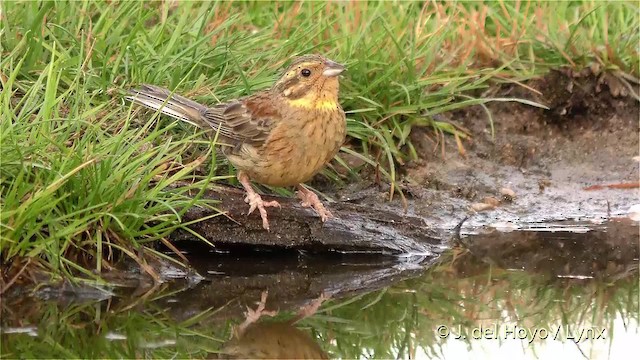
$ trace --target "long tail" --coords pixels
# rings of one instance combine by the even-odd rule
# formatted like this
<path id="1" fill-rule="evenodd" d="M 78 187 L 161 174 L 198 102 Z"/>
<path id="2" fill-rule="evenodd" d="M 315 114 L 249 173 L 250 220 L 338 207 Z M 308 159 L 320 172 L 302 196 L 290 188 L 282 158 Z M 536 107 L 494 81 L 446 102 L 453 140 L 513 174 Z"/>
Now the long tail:
<path id="1" fill-rule="evenodd" d="M 176 94 L 172 94 L 169 90 L 151 85 L 143 84 L 140 89 L 129 90 L 129 93 L 126 99 L 154 110 L 162 112 L 164 114 L 200 127 L 204 126 L 202 115 L 206 110 L 206 107 L 198 103 Z"/>

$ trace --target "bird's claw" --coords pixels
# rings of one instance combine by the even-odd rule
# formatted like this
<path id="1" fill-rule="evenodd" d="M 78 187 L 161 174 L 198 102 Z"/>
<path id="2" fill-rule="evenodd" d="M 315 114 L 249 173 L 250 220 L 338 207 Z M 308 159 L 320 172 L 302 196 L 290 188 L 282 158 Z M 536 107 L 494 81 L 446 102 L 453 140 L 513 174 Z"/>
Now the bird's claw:
<path id="1" fill-rule="evenodd" d="M 328 294 L 324 292 L 318 298 L 312 301 L 312 302 L 301 308 L 299 310 L 297 314 L 296 321 L 298 321 L 313 315 L 318 311 L 323 302 L 331 298 L 332 297 Z"/>
<path id="2" fill-rule="evenodd" d="M 269 231 L 269 225 L 268 221 L 267 214 L 265 207 L 280 207 L 280 204 L 276 201 L 263 201 L 260 195 L 254 192 L 252 193 L 248 193 L 244 200 L 250 206 L 248 214 L 251 214 L 254 210 L 258 209 L 262 220 L 263 228 Z"/>
<path id="3" fill-rule="evenodd" d="M 261 299 L 257 306 L 255 310 L 248 306 L 247 305 L 247 310 L 245 313 L 246 319 L 253 323 L 257 321 L 262 315 L 273 316 L 277 315 L 277 311 L 269 311 L 265 310 L 266 302 L 268 294 L 268 291 L 264 290 L 261 295 Z"/>
<path id="4" fill-rule="evenodd" d="M 298 191 L 296 193 L 298 197 L 302 200 L 301 206 L 306 207 L 312 207 L 317 214 L 321 218 L 322 222 L 326 222 L 328 219 L 333 217 L 333 214 L 327 209 L 324 206 L 316 194 L 311 191 L 300 186 Z"/>
<path id="5" fill-rule="evenodd" d="M 242 336 L 248 327 L 252 324 L 258 321 L 263 315 L 272 316 L 272 317 L 277 315 L 277 311 L 269 311 L 265 310 L 268 291 L 266 290 L 262 292 L 260 303 L 259 301 L 255 310 L 248 306 L 247 307 L 247 311 L 243 314 L 245 314 L 245 319 L 243 323 L 238 326 L 234 329 L 235 336 L 238 337 Z"/>

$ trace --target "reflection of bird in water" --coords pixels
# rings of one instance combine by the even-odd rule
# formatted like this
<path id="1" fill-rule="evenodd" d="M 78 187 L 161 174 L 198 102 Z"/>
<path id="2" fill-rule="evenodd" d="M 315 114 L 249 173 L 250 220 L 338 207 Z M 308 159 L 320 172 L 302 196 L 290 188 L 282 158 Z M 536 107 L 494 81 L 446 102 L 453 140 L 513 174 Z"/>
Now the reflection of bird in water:
<path id="1" fill-rule="evenodd" d="M 327 298 L 324 294 L 310 304 L 301 309 L 296 317 L 286 322 L 269 322 L 257 323 L 258 319 L 263 315 L 275 316 L 275 312 L 265 310 L 267 291 L 262 293 L 261 301 L 255 311 L 248 308 L 245 321 L 234 329 L 233 338 L 225 344 L 220 353 L 218 358 L 227 359 L 328 359 L 328 355 L 320 347 L 308 334 L 294 326 L 297 321 L 314 314 L 322 303 Z"/>

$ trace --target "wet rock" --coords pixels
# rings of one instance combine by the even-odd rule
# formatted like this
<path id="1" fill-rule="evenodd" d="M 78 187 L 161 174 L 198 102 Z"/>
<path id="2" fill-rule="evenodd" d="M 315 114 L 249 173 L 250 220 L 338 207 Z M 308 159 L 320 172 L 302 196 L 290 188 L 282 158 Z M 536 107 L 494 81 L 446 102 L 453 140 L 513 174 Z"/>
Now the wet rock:
<path id="1" fill-rule="evenodd" d="M 218 245 L 247 245 L 302 249 L 316 251 L 355 252 L 359 253 L 398 254 L 417 253 L 435 256 L 442 248 L 443 237 L 438 231 L 431 228 L 424 218 L 404 213 L 399 203 L 393 208 L 376 207 L 342 202 L 329 203 L 328 207 L 335 216 L 323 224 L 313 211 L 302 207 L 296 199 L 264 196 L 265 201 L 277 199 L 282 207 L 278 209 L 269 209 L 268 213 L 271 226 L 270 232 L 263 229 L 260 217 L 256 214 L 246 215 L 247 206 L 243 199 L 243 191 L 237 188 L 220 187 L 213 191 L 208 191 L 204 196 L 221 201 L 220 208 L 226 210 L 226 214 L 191 224 L 190 228 L 211 242 Z M 213 215 L 212 211 L 204 209 L 192 208 L 185 215 L 183 221 L 187 222 Z M 172 240 L 199 240 L 190 233 L 185 231 L 177 231 L 172 234 Z"/>

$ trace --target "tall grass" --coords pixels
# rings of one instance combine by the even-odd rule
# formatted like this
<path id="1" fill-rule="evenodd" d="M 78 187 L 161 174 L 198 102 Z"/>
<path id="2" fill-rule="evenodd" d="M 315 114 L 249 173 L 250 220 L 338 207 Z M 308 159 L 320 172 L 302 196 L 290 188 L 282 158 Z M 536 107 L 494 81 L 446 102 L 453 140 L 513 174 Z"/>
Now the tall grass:
<path id="1" fill-rule="evenodd" d="M 317 2 L 289 3 L 239 2 L 114 2 L 110 1 L 26 2 L 0 2 L 0 95 L 2 150 L 0 172 L 2 263 L 18 257 L 39 258 L 55 273 L 78 271 L 88 275 L 109 265 L 117 249 L 141 261 L 139 250 L 150 242 L 163 239 L 180 224 L 180 217 L 190 205 L 212 206 L 185 194 L 217 179 L 215 170 L 225 160 L 213 157 L 212 144 L 190 127 L 146 114 L 138 117 L 120 98 L 125 88 L 144 82 L 164 86 L 207 104 L 239 97 L 268 87 L 292 55 L 319 52 L 347 65 L 348 71 L 342 80 L 341 101 L 347 113 L 349 138 L 343 152 L 362 158 L 368 166 L 379 167 L 393 184 L 397 179 L 396 166 L 418 156 L 408 137 L 414 127 L 432 127 L 434 138 L 449 133 L 465 139 L 468 135 L 453 124 L 433 119 L 439 113 L 496 100 L 519 100 L 482 98 L 477 92 L 495 82 L 518 81 L 542 74 L 551 67 L 566 65 L 580 67 L 595 62 L 633 77 L 638 75 L 638 5 L 633 2 L 472 2 L 468 3 L 404 2 Z M 181 179 L 193 184 L 179 189 L 171 186 Z M 341 177 L 331 171 L 324 173 L 336 182 Z M 337 164 L 345 164 L 338 155 Z"/>
<path id="2" fill-rule="evenodd" d="M 7 115 L 0 124 L 2 163 L 0 167 L 3 209 L 0 215 L 2 227 L 2 261 L 15 257 L 42 258 L 53 272 L 70 274 L 80 271 L 90 276 L 89 268 L 101 273 L 102 268 L 117 260 L 113 252 L 128 254 L 138 261 L 143 261 L 139 255 L 149 242 L 165 239 L 170 232 L 181 225 L 180 220 L 185 211 L 198 200 L 187 193 L 196 194 L 214 178 L 212 173 L 194 179 L 192 172 L 205 162 L 215 161 L 210 152 L 205 152 L 193 160 L 182 156 L 197 134 L 175 139 L 170 136 L 175 124 L 161 126 L 152 121 L 145 124 L 132 124 L 132 117 L 120 109 L 117 102 L 96 100 L 100 95 L 87 88 L 86 83 L 76 84 L 60 94 L 59 84 L 65 72 L 60 66 L 66 59 L 53 46 L 48 66 L 36 76 L 25 94 L 15 98 L 10 91 L 2 92 L 3 113 Z M 23 64 L 19 63 L 15 67 L 7 84 L 9 89 Z M 189 180 L 193 185 L 177 188 L 171 187 L 179 180 Z M 79 69 L 67 69 L 79 75 Z M 71 83 L 81 81 L 78 75 Z M 206 202 L 200 201 L 200 205 L 211 206 Z"/>

